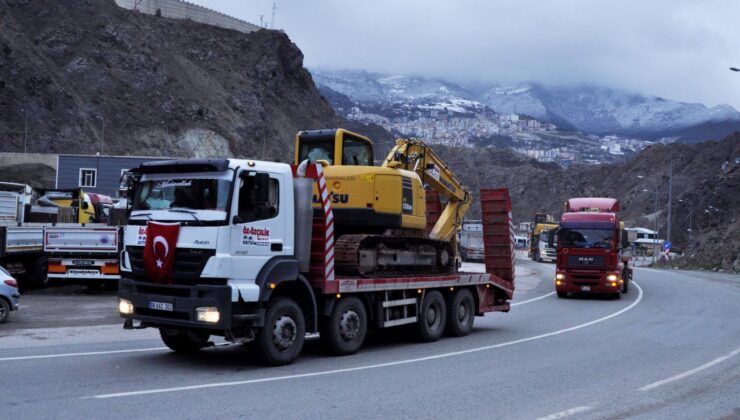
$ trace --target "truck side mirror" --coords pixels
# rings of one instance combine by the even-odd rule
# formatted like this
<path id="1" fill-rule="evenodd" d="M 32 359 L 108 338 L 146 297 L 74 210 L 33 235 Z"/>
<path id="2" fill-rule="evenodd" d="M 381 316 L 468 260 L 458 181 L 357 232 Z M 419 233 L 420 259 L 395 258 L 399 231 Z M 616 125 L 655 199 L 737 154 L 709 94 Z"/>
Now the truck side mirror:
<path id="1" fill-rule="evenodd" d="M 621 231 L 621 248 L 629 248 L 630 246 L 630 242 L 628 233 L 625 231 Z"/>
<path id="2" fill-rule="evenodd" d="M 547 236 L 547 241 L 548 247 L 553 248 L 555 243 L 555 230 L 549 230 Z"/>
<path id="3" fill-rule="evenodd" d="M 84 210 L 88 210 L 89 208 L 89 204 L 85 201 L 83 201 L 82 204 L 82 209 Z"/>

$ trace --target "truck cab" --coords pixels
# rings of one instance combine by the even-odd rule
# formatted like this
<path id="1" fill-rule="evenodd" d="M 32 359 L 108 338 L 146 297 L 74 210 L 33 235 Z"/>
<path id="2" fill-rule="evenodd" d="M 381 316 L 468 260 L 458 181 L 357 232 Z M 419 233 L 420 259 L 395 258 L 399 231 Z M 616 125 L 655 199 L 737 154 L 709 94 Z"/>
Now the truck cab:
<path id="1" fill-rule="evenodd" d="M 547 241 L 551 244 L 557 244 L 557 252 L 555 286 L 558 297 L 564 298 L 570 293 L 589 293 L 606 294 L 616 298 L 627 292 L 632 271 L 629 266 L 628 252 L 631 249 L 627 235 L 618 217 L 619 205 L 617 199 L 603 198 L 582 198 L 569 200 L 566 204 L 566 211 L 561 218 L 556 241 L 553 233 Z"/>
<path id="2" fill-rule="evenodd" d="M 228 160 L 200 160 L 152 162 L 143 164 L 134 170 L 139 178 L 130 198 L 131 210 L 124 233 L 119 296 L 131 309 L 144 326 L 170 327 L 160 330 L 166 343 L 181 340 L 178 336 L 184 334 L 191 338 L 212 335 L 224 336 L 236 341 L 249 338 L 253 327 L 259 327 L 264 319 L 265 303 L 282 282 L 292 282 L 291 294 L 298 288 L 308 295 L 313 294 L 305 279 L 300 280 L 298 260 L 294 248 L 295 237 L 293 176 L 289 164 L 232 159 Z M 148 234 L 148 222 L 179 224 L 179 232 L 174 243 L 163 242 L 162 237 L 154 237 L 161 244 L 154 250 L 163 258 L 173 255 L 171 277 L 167 282 L 158 284 L 146 275 L 144 250 Z M 304 206 L 309 215 L 309 236 L 311 207 L 310 186 Z M 316 321 L 308 323 L 308 331 L 316 331 Z M 308 313 L 315 313 L 315 308 L 309 306 Z M 300 304 L 310 305 L 299 299 Z"/>

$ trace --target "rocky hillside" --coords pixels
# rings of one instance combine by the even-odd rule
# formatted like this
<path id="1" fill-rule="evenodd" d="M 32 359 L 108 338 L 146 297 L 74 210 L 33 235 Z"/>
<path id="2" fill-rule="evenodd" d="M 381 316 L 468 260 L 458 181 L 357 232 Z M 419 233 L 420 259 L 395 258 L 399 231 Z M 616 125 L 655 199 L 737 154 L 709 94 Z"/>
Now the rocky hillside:
<path id="1" fill-rule="evenodd" d="M 338 125 L 336 114 L 317 91 L 310 75 L 303 67 L 303 55 L 284 33 L 264 30 L 247 34 L 182 20 L 175 20 L 141 14 L 118 8 L 112 0 L 0 0 L 0 127 L 1 151 L 23 151 L 26 120 L 29 152 L 95 153 L 102 148 L 105 154 L 164 156 L 248 156 L 286 160 L 290 154 L 290 141 L 299 129 L 323 128 Z"/>
<path id="2" fill-rule="evenodd" d="M 604 196 L 620 198 L 623 218 L 629 226 L 652 227 L 656 216 L 661 239 L 665 237 L 667 226 L 668 181 L 671 157 L 673 159 L 672 218 L 672 241 L 676 249 L 695 255 L 691 264 L 709 267 L 719 267 L 740 271 L 740 198 L 737 193 L 740 189 L 740 133 L 736 133 L 719 142 L 708 141 L 698 145 L 673 144 L 653 146 L 643 151 L 630 161 L 612 165 L 588 166 L 575 166 L 565 170 L 555 165 L 522 160 L 508 151 L 492 148 L 480 149 L 434 148 L 474 192 L 485 186 L 509 187 L 514 207 L 513 216 L 516 221 L 529 221 L 536 212 L 546 212 L 560 216 L 566 198 L 578 196 Z M 658 213 L 654 212 L 656 195 L 642 190 L 653 190 L 658 187 Z M 690 244 L 688 232 L 690 214 L 693 233 Z M 480 209 L 473 207 L 470 217 L 476 217 Z"/>

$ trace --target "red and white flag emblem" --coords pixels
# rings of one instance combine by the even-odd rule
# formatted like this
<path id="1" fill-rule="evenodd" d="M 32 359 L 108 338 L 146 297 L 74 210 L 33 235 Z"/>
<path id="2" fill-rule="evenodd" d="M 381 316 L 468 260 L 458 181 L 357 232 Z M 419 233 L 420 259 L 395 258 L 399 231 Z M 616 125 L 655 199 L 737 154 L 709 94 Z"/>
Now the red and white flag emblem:
<path id="1" fill-rule="evenodd" d="M 172 279 L 172 269 L 174 261 L 174 256 L 179 234 L 180 223 L 169 223 L 147 222 L 147 234 L 144 251 L 143 259 L 145 272 L 149 280 L 156 283 L 163 283 L 170 284 Z"/>

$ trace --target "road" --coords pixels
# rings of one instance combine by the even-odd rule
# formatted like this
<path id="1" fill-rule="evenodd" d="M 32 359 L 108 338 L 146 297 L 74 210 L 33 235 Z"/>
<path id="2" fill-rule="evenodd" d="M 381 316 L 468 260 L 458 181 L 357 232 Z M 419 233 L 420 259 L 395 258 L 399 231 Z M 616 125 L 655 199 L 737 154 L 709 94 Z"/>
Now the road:
<path id="1" fill-rule="evenodd" d="M 102 324 L 98 313 L 90 323 L 80 316 L 82 326 L 54 325 L 50 328 L 16 328 L 24 313 L 0 328 L 0 371 L 5 382 L 0 391 L 0 417 L 7 418 L 333 418 L 633 418 L 740 418 L 740 276 L 645 269 L 636 269 L 634 288 L 619 300 L 588 298 L 558 299 L 552 292 L 553 265 L 518 260 L 516 294 L 511 312 L 477 318 L 475 332 L 464 338 L 445 338 L 435 343 L 416 344 L 403 329 L 371 335 L 360 354 L 337 358 L 323 354 L 315 338 L 308 340 L 303 356 L 290 367 L 268 368 L 255 364 L 250 346 L 215 346 L 192 356 L 179 356 L 164 349 L 154 330 L 122 331 L 119 325 Z M 30 295 L 25 308 L 30 314 L 38 298 Z M 113 295 L 100 295 L 99 300 L 115 304 Z M 74 310 L 68 305 L 60 305 L 64 312 Z M 116 321 L 113 311 L 105 320 Z"/>

